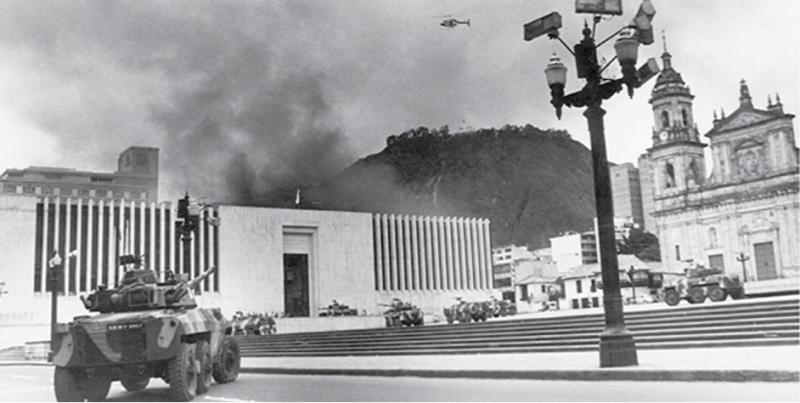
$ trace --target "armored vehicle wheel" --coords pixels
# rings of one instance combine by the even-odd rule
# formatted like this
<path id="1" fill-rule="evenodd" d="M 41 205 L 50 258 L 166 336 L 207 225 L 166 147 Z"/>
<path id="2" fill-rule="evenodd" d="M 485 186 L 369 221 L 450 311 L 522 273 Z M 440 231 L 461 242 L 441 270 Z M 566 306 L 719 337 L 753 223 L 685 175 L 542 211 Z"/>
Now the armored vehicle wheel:
<path id="1" fill-rule="evenodd" d="M 664 295 L 664 299 L 667 305 L 671 306 L 675 306 L 679 304 L 681 297 L 680 299 L 680 294 L 675 290 L 667 290 Z"/>
<path id="2" fill-rule="evenodd" d="M 517 313 L 517 309 L 515 305 L 513 305 L 509 307 L 508 311 L 509 315 L 516 315 Z"/>
<path id="3" fill-rule="evenodd" d="M 692 303 L 701 303 L 705 301 L 706 295 L 704 289 L 700 287 L 692 287 L 694 288 L 690 288 L 688 292 L 689 296 L 689 302 Z"/>
<path id="4" fill-rule="evenodd" d="M 742 287 L 738 287 L 736 288 L 730 289 L 729 292 L 730 296 L 735 300 L 741 299 L 745 297 L 744 289 Z"/>
<path id="5" fill-rule="evenodd" d="M 454 322 L 454 318 L 452 316 L 448 315 L 446 315 L 446 320 L 448 324 L 452 324 Z"/>
<path id="6" fill-rule="evenodd" d="M 718 286 L 714 286 L 709 288 L 708 295 L 709 299 L 714 302 L 724 301 L 726 299 L 727 295 L 724 289 L 723 289 Z"/>
<path id="7" fill-rule="evenodd" d="M 126 378 L 121 378 L 120 382 L 127 391 L 137 391 L 145 389 L 149 382 L 149 378 Z"/>
<path id="8" fill-rule="evenodd" d="M 104 372 L 102 373 L 98 370 L 90 377 L 85 377 L 83 381 L 83 386 L 85 398 L 89 401 L 100 401 L 105 399 L 110 389 L 111 379 L 108 374 Z"/>
<path id="9" fill-rule="evenodd" d="M 55 367 L 54 380 L 54 388 L 57 401 L 62 402 L 75 402 L 84 401 L 84 394 L 82 388 L 81 376 L 77 372 L 63 367 Z"/>
<path id="10" fill-rule="evenodd" d="M 210 346 L 208 342 L 204 340 L 202 340 L 197 343 L 196 359 L 199 361 L 200 369 L 198 376 L 197 389 L 197 395 L 204 394 L 210 389 L 212 381 L 213 363 Z"/>
<path id="11" fill-rule="evenodd" d="M 178 355 L 170 360 L 167 367 L 169 382 L 171 396 L 179 401 L 188 401 L 193 399 L 197 395 L 198 377 L 200 370 L 200 366 L 196 356 L 196 348 L 195 344 L 181 343 Z"/>
<path id="12" fill-rule="evenodd" d="M 240 351 L 238 343 L 236 339 L 230 336 L 225 336 L 219 355 L 213 365 L 213 378 L 218 383 L 227 383 L 235 381 L 238 376 L 240 365 Z"/>

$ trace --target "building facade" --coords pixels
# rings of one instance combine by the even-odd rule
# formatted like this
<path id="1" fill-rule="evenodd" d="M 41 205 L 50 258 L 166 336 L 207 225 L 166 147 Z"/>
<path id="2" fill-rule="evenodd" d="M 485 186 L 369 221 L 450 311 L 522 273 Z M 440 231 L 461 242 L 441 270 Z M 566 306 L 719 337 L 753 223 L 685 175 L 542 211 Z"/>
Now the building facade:
<path id="1" fill-rule="evenodd" d="M 646 210 L 651 214 L 655 232 L 659 237 L 664 268 L 669 271 L 682 271 L 688 260 L 708 266 L 721 268 L 744 279 L 748 294 L 770 289 L 797 289 L 800 275 L 800 239 L 798 230 L 800 203 L 798 196 L 798 154 L 793 127 L 793 115 L 784 112 L 778 96 L 774 103 L 769 98 L 766 110 L 754 107 L 748 88 L 743 79 L 739 85 L 739 107 L 730 116 L 714 116 L 713 127 L 705 135 L 709 143 L 702 143 L 692 112 L 692 94 L 679 73 L 672 67 L 670 54 L 665 51 L 662 57 L 664 67 L 657 80 L 650 99 L 655 120 L 652 136 L 653 145 L 640 160 L 640 170 L 649 177 L 649 186 L 643 187 Z M 704 150 L 709 146 L 713 170 L 707 175 Z"/>
<path id="2" fill-rule="evenodd" d="M 631 221 L 637 225 L 644 226 L 644 218 L 642 202 L 642 194 L 639 171 L 637 167 L 630 163 L 625 163 L 608 168 L 610 172 L 614 211 L 615 217 Z"/>
<path id="3" fill-rule="evenodd" d="M 56 287 L 59 293 L 58 321 L 65 322 L 77 315 L 87 314 L 79 298 L 103 284 L 113 287 L 121 277 L 120 254 L 144 255 L 145 264 L 156 271 L 163 280 L 169 271 L 193 278 L 212 266 L 218 270 L 202 283 L 201 306 L 220 307 L 227 317 L 237 311 L 280 313 L 279 326 L 283 332 L 330 329 L 330 326 L 359 327 L 383 326 L 382 305 L 399 297 L 421 307 L 430 320 L 459 296 L 469 300 L 486 300 L 492 292 L 489 220 L 452 217 L 432 217 L 312 210 L 265 208 L 221 205 L 203 207 L 196 231 L 186 245 L 177 230 L 178 222 L 173 204 L 122 200 L 100 201 L 55 197 L 24 195 L 0 195 L 0 221 L 5 225 L 0 233 L 0 254 L 5 262 L 0 267 L 0 279 L 5 293 L 0 294 L 0 347 L 32 340 L 46 340 L 49 332 L 51 282 L 47 262 L 56 250 L 63 258 L 63 272 Z M 320 309 L 335 300 L 359 310 L 359 317 L 318 319 Z M 66 258 L 66 254 L 76 250 L 75 257 Z"/>
<path id="4" fill-rule="evenodd" d="M 552 258 L 556 265 L 558 273 L 563 273 L 574 267 L 598 262 L 598 250 L 596 236 L 594 231 L 588 231 L 582 233 L 572 232 L 556 237 L 550 238 Z"/>
<path id="5" fill-rule="evenodd" d="M 112 173 L 89 172 L 66 168 L 38 167 L 34 166 L 23 169 L 7 169 L 0 177 L 0 190 L 6 195 L 29 195 L 67 198 L 98 201 L 103 200 L 108 201 L 121 199 L 152 202 L 158 202 L 158 192 L 159 162 L 157 148 L 132 146 L 119 154 L 117 170 Z"/>

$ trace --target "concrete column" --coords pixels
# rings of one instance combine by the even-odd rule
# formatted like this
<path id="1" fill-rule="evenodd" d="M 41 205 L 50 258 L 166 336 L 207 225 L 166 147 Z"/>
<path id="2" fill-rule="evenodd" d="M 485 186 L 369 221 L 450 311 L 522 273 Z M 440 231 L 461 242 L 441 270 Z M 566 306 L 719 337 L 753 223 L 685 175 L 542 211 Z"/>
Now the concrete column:
<path id="1" fill-rule="evenodd" d="M 475 229 L 476 233 L 476 247 L 478 255 L 477 261 L 480 280 L 480 289 L 490 289 L 492 288 L 486 275 L 486 263 L 484 257 L 486 250 L 485 251 L 483 228 L 484 220 L 481 219 L 477 220 Z"/>
<path id="2" fill-rule="evenodd" d="M 204 254 L 206 243 L 207 235 L 206 231 L 206 227 L 205 210 L 201 210 L 199 221 L 199 226 L 197 231 L 197 238 L 196 247 L 198 248 L 199 252 L 197 260 L 198 271 L 201 273 L 208 268 L 206 263 Z"/>
<path id="3" fill-rule="evenodd" d="M 40 285 L 42 293 L 46 293 L 47 280 L 47 276 L 49 268 L 48 262 L 50 258 L 51 251 L 48 250 L 47 238 L 49 233 L 53 229 L 48 227 L 49 206 L 50 202 L 48 197 L 41 199 L 43 204 L 42 249 L 41 251 L 42 255 L 42 264 L 41 269 L 42 275 L 40 281 Z"/>
<path id="4" fill-rule="evenodd" d="M 444 270 L 444 266 L 442 263 L 442 249 L 440 248 L 441 242 L 441 217 L 433 217 L 431 220 L 431 238 L 432 250 L 433 272 L 433 289 L 438 290 L 445 289 L 442 285 L 442 271 Z"/>
<path id="5" fill-rule="evenodd" d="M 145 244 L 146 222 L 145 217 L 146 203 L 142 200 L 139 204 L 139 222 L 140 227 L 139 238 L 138 243 L 139 241 L 139 246 L 140 254 L 145 253 Z"/>
<path id="6" fill-rule="evenodd" d="M 453 230 L 452 219 L 448 217 L 444 220 L 445 238 L 444 236 L 447 264 L 447 289 L 454 289 L 456 284 L 454 276 L 455 272 L 453 245 L 454 232 Z"/>
<path id="7" fill-rule="evenodd" d="M 490 224 L 489 220 L 484 220 L 483 225 L 483 230 L 484 252 L 483 259 L 485 266 L 485 273 L 487 280 L 488 288 L 492 289 L 493 285 L 493 278 L 491 272 L 492 263 L 491 260 L 491 249 L 490 228 Z"/>
<path id="8" fill-rule="evenodd" d="M 63 260 L 62 273 L 64 279 L 65 295 L 68 295 L 71 289 L 70 285 L 73 279 L 70 278 L 69 273 L 74 260 L 68 256 L 71 251 L 71 229 L 72 225 L 71 214 L 71 198 L 67 197 L 64 204 L 65 224 L 65 235 L 64 250 L 60 252 Z"/>
<path id="9" fill-rule="evenodd" d="M 431 238 L 432 234 L 431 229 L 431 218 L 426 216 L 423 220 L 424 248 L 425 252 L 425 275 L 426 279 L 425 286 L 425 290 L 434 290 L 433 277 L 433 259 L 432 242 Z"/>
<path id="10" fill-rule="evenodd" d="M 76 218 L 76 224 L 77 228 L 76 235 L 76 248 L 79 252 L 75 262 L 76 266 L 76 273 L 75 277 L 76 287 L 76 292 L 81 292 L 81 287 L 86 285 L 81 283 L 81 276 L 85 270 L 85 265 L 81 265 L 81 261 L 84 257 L 85 252 L 81 246 L 83 237 L 82 230 L 83 230 L 82 223 L 82 199 L 78 197 L 76 207 L 77 211 Z"/>
<path id="11" fill-rule="evenodd" d="M 156 254 L 156 215 L 157 207 L 155 202 L 151 202 L 149 207 L 150 213 L 150 227 L 149 236 L 150 252 L 148 257 L 149 261 L 149 265 L 148 267 L 156 271 L 160 272 L 156 266 L 155 262 Z"/>
<path id="12" fill-rule="evenodd" d="M 467 288 L 464 267 L 464 232 L 460 229 L 465 220 L 459 218 L 453 218 L 453 253 L 455 256 L 454 264 L 455 263 L 455 287 L 458 291 Z"/>
<path id="13" fill-rule="evenodd" d="M 108 218 L 108 230 L 109 234 L 108 239 L 108 256 L 106 257 L 108 266 L 110 270 L 110 274 L 108 275 L 114 274 L 113 281 L 116 282 L 120 275 L 120 269 L 116 257 L 118 245 L 117 240 L 118 234 L 118 230 L 114 223 L 115 205 L 113 198 L 108 204 L 109 211 Z M 113 285 L 111 276 L 109 279 L 109 287 Z"/>
<path id="14" fill-rule="evenodd" d="M 391 255 L 391 272 L 392 276 L 391 281 L 391 290 L 395 291 L 399 290 L 398 285 L 399 284 L 398 277 L 398 251 L 396 239 L 396 232 L 397 222 L 396 217 L 393 213 L 388 219 L 389 226 L 388 230 L 389 234 L 389 252 Z"/>
<path id="15" fill-rule="evenodd" d="M 96 235 L 98 240 L 97 245 L 97 252 L 98 284 L 103 283 L 108 286 L 113 277 L 109 271 L 107 274 L 106 270 L 114 270 L 112 266 L 107 266 L 105 261 L 103 259 L 103 244 L 109 240 L 103 236 L 104 226 L 104 200 L 101 199 L 96 207 L 98 211 L 98 230 Z M 103 276 L 104 272 L 108 276 L 109 282 L 103 282 Z"/>
<path id="16" fill-rule="evenodd" d="M 471 218 L 467 220 L 465 229 L 467 241 L 467 257 L 470 289 L 479 289 L 478 285 L 479 279 L 476 272 L 475 257 L 476 250 L 474 242 L 474 233 L 475 219 Z"/>
<path id="17" fill-rule="evenodd" d="M 61 243 L 60 232 L 60 220 L 61 208 L 60 197 L 56 197 L 54 202 L 55 214 L 54 227 L 53 238 L 54 240 L 53 249 L 57 250 L 61 257 L 62 261 L 66 258 L 66 254 L 64 253 L 63 248 L 60 247 Z M 62 271 L 64 266 L 62 265 Z M 63 289 L 58 291 L 64 291 Z M 63 283 L 66 284 L 66 282 Z"/>
<path id="18" fill-rule="evenodd" d="M 94 223 L 94 218 L 93 214 L 95 206 L 94 205 L 94 200 L 90 199 L 87 202 L 87 246 L 85 251 L 86 255 L 86 269 L 87 273 L 86 278 L 86 290 L 92 290 L 92 274 L 94 273 L 93 264 L 96 258 L 96 253 L 93 247 L 94 238 L 98 235 L 93 231 Z"/>
<path id="19" fill-rule="evenodd" d="M 413 272 L 414 276 L 413 287 L 414 290 L 422 290 L 421 284 L 424 284 L 419 274 L 423 273 L 420 266 L 420 246 L 418 234 L 419 227 L 418 223 L 419 223 L 420 216 L 410 216 L 411 240 L 411 252 Z"/>
<path id="20" fill-rule="evenodd" d="M 159 213 L 158 222 L 159 224 L 158 239 L 160 247 L 159 250 L 159 268 L 158 268 L 162 281 L 165 281 L 166 269 L 166 259 L 168 259 L 166 252 L 167 239 L 166 236 L 167 230 L 165 227 L 166 203 L 161 203 L 157 206 Z M 210 253 L 213 254 L 213 248 L 211 248 Z M 213 263 L 213 258 L 211 260 Z"/>
<path id="21" fill-rule="evenodd" d="M 399 268 L 400 274 L 400 289 L 405 291 L 409 289 L 410 273 L 409 275 L 408 236 L 408 225 L 407 216 L 401 215 L 398 218 L 398 245 L 400 249 L 399 258 L 401 263 Z"/>
<path id="22" fill-rule="evenodd" d="M 376 291 L 382 291 L 383 275 L 382 268 L 382 248 L 381 244 L 382 240 L 381 233 L 380 214 L 373 214 L 373 237 L 374 259 L 374 273 L 376 281 L 375 287 Z"/>
<path id="23" fill-rule="evenodd" d="M 215 265 L 215 250 L 214 246 L 217 242 L 217 235 L 214 227 L 218 226 L 219 220 L 212 220 L 209 226 L 207 242 L 208 253 L 209 259 L 208 263 L 209 267 Z M 216 271 L 209 276 L 209 291 L 220 291 L 214 289 L 214 282 L 219 274 L 219 266 Z M 216 213 L 217 209 L 212 209 L 209 213 L 212 219 Z"/>
<path id="24" fill-rule="evenodd" d="M 383 263 L 381 269 L 383 275 L 384 281 L 381 285 L 381 290 L 384 291 L 390 288 L 390 283 L 389 282 L 391 278 L 390 267 L 390 263 L 391 251 L 389 247 L 388 228 L 388 220 L 386 214 L 381 214 L 381 240 L 383 247 Z"/>

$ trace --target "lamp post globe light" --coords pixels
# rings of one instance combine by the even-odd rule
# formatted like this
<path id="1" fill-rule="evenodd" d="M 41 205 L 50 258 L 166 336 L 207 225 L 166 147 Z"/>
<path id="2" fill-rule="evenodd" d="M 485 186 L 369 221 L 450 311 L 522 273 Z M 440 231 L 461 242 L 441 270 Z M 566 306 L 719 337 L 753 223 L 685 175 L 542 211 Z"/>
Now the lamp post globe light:
<path id="1" fill-rule="evenodd" d="M 658 73 L 658 66 L 652 57 L 640 69 L 635 69 L 639 44 L 652 44 L 651 22 L 655 12 L 650 0 L 643 1 L 635 18 L 608 38 L 596 45 L 594 35 L 597 23 L 601 21 L 601 14 L 620 15 L 619 0 L 606 0 L 614 11 L 604 12 L 594 8 L 588 11 L 583 7 L 589 3 L 578 0 L 576 4 L 576 12 L 592 12 L 593 16 L 593 28 L 584 23 L 582 40 L 571 49 L 559 36 L 558 31 L 561 26 L 561 16 L 554 12 L 525 25 L 524 40 L 530 40 L 545 34 L 551 39 L 558 39 L 574 57 L 578 77 L 586 80 L 582 89 L 574 93 L 565 95 L 567 68 L 555 54 L 551 57 L 544 73 L 551 91 L 551 102 L 560 120 L 562 106 L 587 108 L 583 113 L 587 120 L 591 141 L 592 158 L 602 278 L 605 321 L 605 328 L 599 337 L 600 367 L 613 367 L 639 365 L 633 335 L 625 326 L 620 289 L 620 281 L 613 220 L 614 215 L 609 170 L 605 144 L 602 102 L 626 87 L 631 98 L 634 90 Z M 597 59 L 597 48 L 619 35 L 614 45 L 616 56 L 604 66 L 599 65 Z M 602 77 L 603 72 L 615 59 L 619 61 L 623 78 L 611 79 Z"/>

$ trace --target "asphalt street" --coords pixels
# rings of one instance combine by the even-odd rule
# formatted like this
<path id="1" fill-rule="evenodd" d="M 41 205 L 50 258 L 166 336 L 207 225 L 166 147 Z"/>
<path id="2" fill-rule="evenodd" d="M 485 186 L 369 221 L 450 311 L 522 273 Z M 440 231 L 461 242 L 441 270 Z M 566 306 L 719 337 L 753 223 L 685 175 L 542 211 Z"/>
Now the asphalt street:
<path id="1" fill-rule="evenodd" d="M 235 383 L 215 386 L 207 393 L 194 401 L 476 401 L 713 401 L 800 401 L 800 384 L 792 383 L 637 382 L 536 381 L 516 380 L 455 379 L 432 379 L 409 377 L 363 377 L 242 374 Z M 0 366 L 0 401 L 55 401 L 52 386 L 52 368 L 45 366 Z M 117 381 L 112 386 L 108 401 L 170 401 L 165 382 L 153 379 L 147 390 L 127 393 Z"/>

